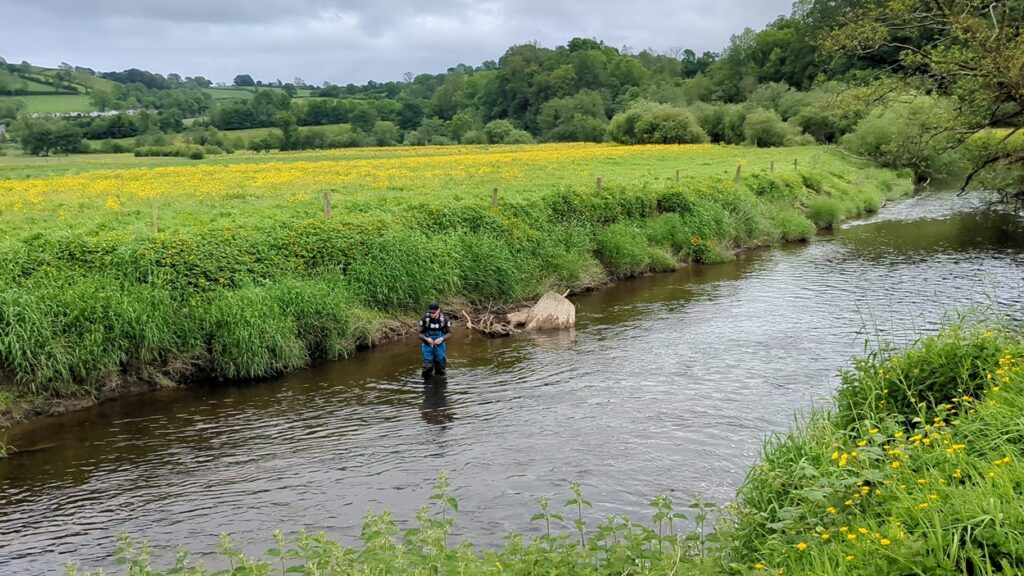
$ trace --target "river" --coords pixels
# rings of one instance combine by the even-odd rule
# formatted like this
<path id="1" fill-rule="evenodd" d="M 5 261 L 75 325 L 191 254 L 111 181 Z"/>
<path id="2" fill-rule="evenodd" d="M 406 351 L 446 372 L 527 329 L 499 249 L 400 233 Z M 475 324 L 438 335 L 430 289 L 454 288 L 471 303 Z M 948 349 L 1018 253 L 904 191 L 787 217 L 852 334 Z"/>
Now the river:
<path id="1" fill-rule="evenodd" d="M 169 391 L 132 397 L 60 417 L 31 422 L 8 432 L 7 443 L 19 448 L 40 448 L 0 461 L 0 573 L 11 576 L 56 573 L 68 561 L 91 567 L 108 566 L 121 530 L 150 541 L 161 559 L 179 542 L 198 552 L 212 549 L 220 532 L 232 533 L 250 553 L 265 550 L 275 529 L 293 532 L 304 526 L 352 543 L 367 509 L 388 509 L 405 522 L 426 499 L 438 471 L 447 470 L 461 504 L 456 533 L 479 544 L 496 545 L 507 531 L 525 531 L 542 495 L 561 505 L 576 478 L 594 505 L 590 523 L 616 513 L 646 520 L 650 498 L 663 493 L 686 505 L 694 493 L 716 502 L 730 499 L 768 434 L 787 430 L 797 414 L 828 403 L 841 367 L 880 339 L 905 341 L 935 329 L 950 309 L 976 304 L 1019 317 L 1024 289 L 1024 222 L 1006 211 L 982 209 L 980 197 L 935 192 L 893 203 L 880 213 L 805 243 L 743 254 L 734 262 L 636 279 L 578 298 L 578 326 L 573 333 L 536 334 L 493 340 L 458 332 L 449 345 L 451 360 L 447 387 L 424 386 L 418 375 L 418 346 L 405 340 L 270 381 Z"/>

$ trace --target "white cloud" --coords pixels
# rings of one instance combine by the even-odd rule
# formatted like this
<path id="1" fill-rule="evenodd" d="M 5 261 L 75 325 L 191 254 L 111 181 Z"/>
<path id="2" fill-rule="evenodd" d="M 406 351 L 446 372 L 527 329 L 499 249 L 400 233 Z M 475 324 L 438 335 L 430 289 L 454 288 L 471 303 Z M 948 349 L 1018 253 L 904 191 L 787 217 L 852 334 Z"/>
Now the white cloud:
<path id="1" fill-rule="evenodd" d="M 313 82 L 355 83 L 400 79 L 405 71 L 438 73 L 458 63 L 474 65 L 489 59 L 497 60 L 509 45 L 535 41 L 551 48 L 577 36 L 597 38 L 612 46 L 662 50 L 682 46 L 698 51 L 722 49 L 731 35 L 747 27 L 760 27 L 790 8 L 790 0 L 722 0 L 716 3 L 694 0 L 625 2 L 606 0 L 500 0 L 427 2 L 411 0 L 177 0 L 173 2 L 147 2 L 116 0 L 76 0 L 31 2 L 0 0 L 0 14 L 5 15 L 4 36 L 0 54 L 13 61 L 27 60 L 51 67 L 62 61 L 106 71 L 134 67 L 228 81 L 237 73 L 248 73 L 258 78 L 288 80 L 297 75 Z"/>

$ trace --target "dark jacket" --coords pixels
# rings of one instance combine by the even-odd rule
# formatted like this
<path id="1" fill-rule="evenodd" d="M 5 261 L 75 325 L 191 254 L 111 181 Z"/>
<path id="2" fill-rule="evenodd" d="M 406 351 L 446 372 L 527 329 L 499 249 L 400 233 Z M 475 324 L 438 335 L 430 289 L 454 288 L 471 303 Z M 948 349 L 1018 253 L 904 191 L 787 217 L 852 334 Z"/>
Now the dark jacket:
<path id="1" fill-rule="evenodd" d="M 451 323 L 447 316 L 442 312 L 435 320 L 428 311 L 421 320 L 420 325 L 420 334 L 427 336 L 431 336 L 446 335 L 450 333 L 451 329 Z"/>

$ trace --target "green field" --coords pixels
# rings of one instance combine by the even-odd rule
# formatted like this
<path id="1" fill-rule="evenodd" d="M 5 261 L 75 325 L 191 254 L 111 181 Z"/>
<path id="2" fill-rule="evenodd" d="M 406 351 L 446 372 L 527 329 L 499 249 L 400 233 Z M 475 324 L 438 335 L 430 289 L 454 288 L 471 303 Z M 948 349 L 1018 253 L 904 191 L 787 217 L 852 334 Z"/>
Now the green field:
<path id="1" fill-rule="evenodd" d="M 0 99 L 14 99 L 23 101 L 26 105 L 25 112 L 30 113 L 48 114 L 70 112 L 90 112 L 96 110 L 87 95 L 63 94 L 59 95 L 48 94 L 44 95 L 12 96 L 0 96 Z M 51 90 L 51 87 L 45 87 Z"/>
<path id="2" fill-rule="evenodd" d="M 253 98 L 255 94 L 254 90 L 246 88 L 228 87 L 209 87 L 202 90 L 211 95 L 215 100 L 234 99 L 244 99 L 248 100 Z"/>
<path id="3" fill-rule="evenodd" d="M 272 375 L 327 358 L 339 358 L 375 336 L 379 319 L 401 315 L 433 299 L 474 304 L 509 303 L 535 297 L 548 289 L 581 289 L 613 278 L 673 269 L 681 262 L 709 263 L 728 259 L 734 250 L 802 239 L 849 216 L 878 209 L 885 198 L 907 192 L 909 181 L 891 172 L 856 163 L 822 148 L 760 149 L 705 145 L 641 146 L 566 144 L 562 145 L 365 148 L 294 153 L 218 155 L 199 161 L 97 155 L 60 159 L 0 158 L 0 311 L 0 332 L 18 334 L 0 341 L 0 374 L 9 375 L 8 398 L 78 396 L 111 386 L 111 379 L 188 378 L 204 373 L 230 379 Z M 324 217 L 324 192 L 330 192 L 334 215 Z M 491 207 L 492 189 L 499 188 L 498 207 Z M 733 182 L 737 165 L 743 167 L 739 186 Z"/>
<path id="4" fill-rule="evenodd" d="M 71 71 L 71 82 L 83 91 L 89 91 L 97 89 L 103 89 L 112 90 L 118 86 L 117 82 L 96 76 L 92 76 L 84 73 Z M 58 71 L 57 69 L 38 69 L 37 67 L 36 72 L 45 76 L 54 77 Z"/>
<path id="5" fill-rule="evenodd" d="M 269 127 L 265 128 L 257 128 L 237 130 L 222 131 L 222 135 L 229 136 L 238 137 L 247 143 L 264 137 L 273 132 L 280 132 L 278 128 Z M 335 136 L 349 132 L 351 129 L 349 124 L 333 124 L 331 125 L 300 127 L 299 131 L 314 130 L 322 130 L 330 136 Z"/>
<path id="6" fill-rule="evenodd" d="M 54 91 L 54 87 L 34 81 L 18 78 L 18 87 L 34 93 L 50 93 Z"/>
<path id="7" fill-rule="evenodd" d="M 243 99 L 248 100 L 253 98 L 258 90 L 279 90 L 279 88 L 273 87 L 252 88 L 244 87 L 233 87 L 211 87 L 202 89 L 207 93 L 211 95 L 215 100 L 236 99 Z M 305 89 L 298 89 L 294 98 L 308 98 L 313 90 Z"/>

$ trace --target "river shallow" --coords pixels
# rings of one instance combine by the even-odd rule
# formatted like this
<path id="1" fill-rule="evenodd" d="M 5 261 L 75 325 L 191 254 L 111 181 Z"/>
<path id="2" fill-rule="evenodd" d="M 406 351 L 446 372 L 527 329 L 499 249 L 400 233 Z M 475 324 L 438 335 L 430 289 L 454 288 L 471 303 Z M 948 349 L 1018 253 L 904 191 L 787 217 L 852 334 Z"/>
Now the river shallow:
<path id="1" fill-rule="evenodd" d="M 366 509 L 388 509 L 407 521 L 425 501 L 438 470 L 448 470 L 461 505 L 456 532 L 480 544 L 497 544 L 507 531 L 526 531 L 541 495 L 561 504 L 572 480 L 579 479 L 595 508 L 591 519 L 623 513 L 646 520 L 649 499 L 660 492 L 685 503 L 695 492 L 711 500 L 728 501 L 755 459 L 764 436 L 787 429 L 797 413 L 828 402 L 838 370 L 878 339 L 906 340 L 937 328 L 946 310 L 969 305 L 988 306 L 1019 317 L 1024 289 L 1024 222 L 1010 213 L 981 209 L 979 198 L 932 192 L 891 204 L 883 212 L 806 243 L 742 255 L 734 262 L 636 279 L 580 298 L 576 331 L 491 340 L 458 332 L 449 345 L 451 360 L 447 387 L 424 386 L 418 375 L 418 348 L 414 341 L 398 342 L 268 382 L 163 392 L 125 399 L 60 417 L 32 422 L 8 432 L 7 444 L 38 449 L 0 461 L 0 574 L 51 574 L 70 561 L 93 567 L 108 565 L 121 530 L 161 545 L 185 544 L 194 551 L 210 551 L 222 531 L 238 537 L 250 553 L 263 551 L 273 530 L 314 529 L 348 542 L 357 535 Z"/>

